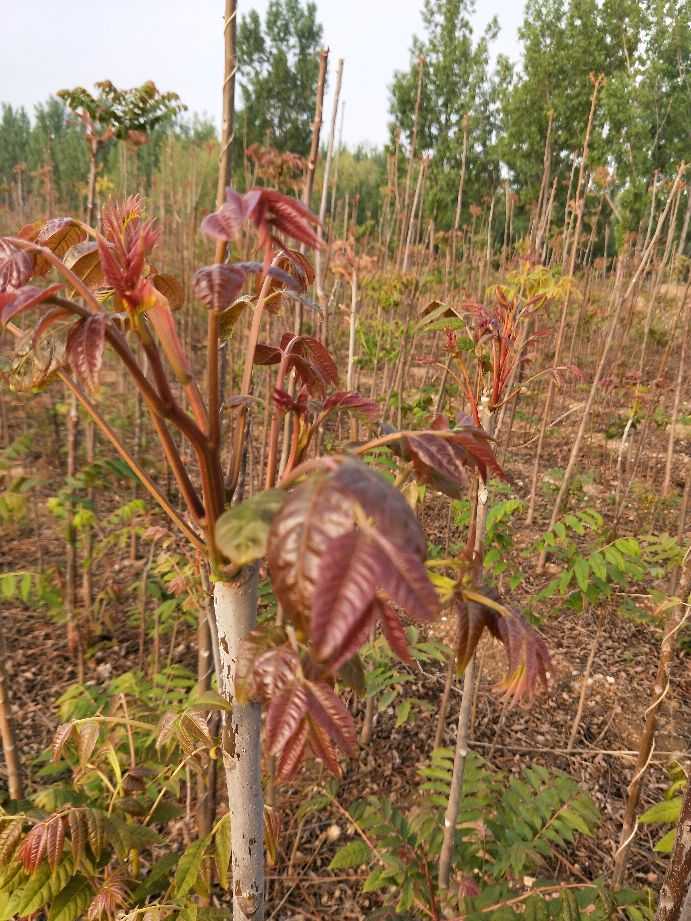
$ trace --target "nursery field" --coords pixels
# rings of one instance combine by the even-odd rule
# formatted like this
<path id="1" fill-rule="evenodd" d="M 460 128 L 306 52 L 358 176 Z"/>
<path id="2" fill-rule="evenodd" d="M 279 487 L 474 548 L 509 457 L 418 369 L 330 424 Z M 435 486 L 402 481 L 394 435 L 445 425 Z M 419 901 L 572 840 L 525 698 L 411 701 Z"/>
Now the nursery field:
<path id="1" fill-rule="evenodd" d="M 185 113 L 184 97 L 154 85 L 60 89 L 32 115 L 3 103 L 0 149 L 0 921 L 170 921 L 351 919 L 677 921 L 691 918 L 691 492 L 689 87 L 690 27 L 684 3 L 527 2 L 518 65 L 488 53 L 501 22 L 474 36 L 463 0 L 427 0 L 407 71 L 392 74 L 390 141 L 381 148 L 348 149 L 339 137 L 349 62 L 331 58 L 314 3 L 271 0 L 266 18 L 226 0 L 224 28 L 212 37 L 225 51 L 221 128 Z"/>

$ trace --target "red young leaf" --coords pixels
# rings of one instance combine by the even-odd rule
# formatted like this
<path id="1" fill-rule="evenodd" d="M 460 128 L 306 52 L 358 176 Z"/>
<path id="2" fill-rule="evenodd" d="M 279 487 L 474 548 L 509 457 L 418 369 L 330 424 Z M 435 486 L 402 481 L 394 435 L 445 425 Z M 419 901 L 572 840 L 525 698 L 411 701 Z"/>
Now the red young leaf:
<path id="1" fill-rule="evenodd" d="M 308 721 L 309 728 L 308 743 L 314 755 L 322 761 L 330 772 L 336 776 L 340 776 L 341 772 L 337 751 L 331 739 L 325 729 L 313 719 L 309 718 Z"/>
<path id="2" fill-rule="evenodd" d="M 46 856 L 51 870 L 54 870 L 62 856 L 64 846 L 65 834 L 65 828 L 62 815 L 54 815 L 46 824 Z"/>
<path id="3" fill-rule="evenodd" d="M 315 272 L 313 266 L 303 254 L 296 250 L 285 248 L 277 264 L 278 267 L 295 278 L 298 284 L 298 289 L 304 293 L 315 278 Z"/>
<path id="4" fill-rule="evenodd" d="M 60 725 L 54 734 L 51 752 L 53 761 L 58 761 L 61 756 L 63 748 L 70 737 L 74 729 L 74 723 L 65 723 Z"/>
<path id="5" fill-rule="evenodd" d="M 302 630 L 306 632 L 307 619 L 312 608 L 314 587 L 322 556 L 331 540 L 352 528 L 353 522 L 352 503 L 347 496 L 334 489 L 330 478 L 316 475 L 295 489 L 273 520 L 269 534 L 267 553 L 273 588 L 288 617 Z"/>
<path id="6" fill-rule="evenodd" d="M 322 383 L 322 389 L 327 385 L 338 385 L 338 370 L 332 357 L 326 348 L 316 339 L 312 337 L 300 336 L 294 344 L 292 351 L 293 356 L 299 356 L 310 365 Z M 290 334 L 285 334 L 281 344 L 282 349 L 286 338 Z"/>
<path id="7" fill-rule="evenodd" d="M 357 748 L 357 741 L 355 728 L 352 716 L 335 692 L 329 685 L 321 682 L 309 682 L 307 686 L 308 702 L 308 711 L 310 716 L 346 754 L 354 758 Z"/>
<path id="8" fill-rule="evenodd" d="M 92 390 L 96 389 L 98 374 L 101 367 L 105 343 L 106 317 L 102 314 L 95 314 L 78 320 L 70 331 L 66 343 L 66 357 L 75 376 L 82 380 L 88 388 Z"/>
<path id="9" fill-rule="evenodd" d="M 452 498 L 460 498 L 464 495 L 467 484 L 466 466 L 468 459 L 467 452 L 444 438 L 423 435 L 410 435 L 405 438 L 405 446 L 412 460 L 417 479 L 427 484 Z"/>
<path id="10" fill-rule="evenodd" d="M 267 744 L 270 754 L 275 755 L 281 752 L 289 740 L 297 731 L 307 712 L 308 706 L 308 696 L 305 687 L 298 681 L 294 681 L 272 699 L 267 713 L 266 730 L 266 736 Z"/>
<path id="11" fill-rule="evenodd" d="M 0 325 L 4 325 L 21 313 L 26 311 L 49 299 L 65 286 L 57 282 L 45 288 L 40 288 L 33 286 L 25 286 L 16 291 L 0 292 Z"/>
<path id="12" fill-rule="evenodd" d="M 371 420 L 377 419 L 381 409 L 375 401 L 367 399 L 357 392 L 349 391 L 351 392 L 337 392 L 328 397 L 323 404 L 323 410 L 329 412 L 347 410 Z"/>
<path id="13" fill-rule="evenodd" d="M 109 202 L 104 208 L 102 215 L 102 229 L 105 240 L 99 240 L 99 252 L 105 280 L 130 306 L 137 307 L 148 293 L 148 289 L 153 287 L 150 282 L 146 282 L 145 290 L 141 290 L 142 275 L 146 262 L 146 258 L 158 241 L 159 234 L 154 221 L 142 221 L 142 204 L 140 196 L 133 196 L 120 203 Z"/>
<path id="14" fill-rule="evenodd" d="M 0 867 L 6 867 L 13 860 L 17 846 L 21 840 L 24 822 L 22 817 L 4 822 L 0 834 Z"/>
<path id="15" fill-rule="evenodd" d="M 36 239 L 37 243 L 50 250 L 57 256 L 61 258 L 73 247 L 87 239 L 87 233 L 73 218 L 67 217 L 50 219 L 43 226 Z"/>
<path id="16" fill-rule="evenodd" d="M 373 520 L 378 530 L 386 535 L 392 541 L 422 559 L 426 557 L 426 543 L 424 534 L 418 521 L 406 500 L 387 480 L 360 461 L 348 458 L 339 467 L 329 480 L 335 490 L 356 501 L 367 515 Z"/>
<path id="17" fill-rule="evenodd" d="M 67 814 L 67 819 L 69 830 L 71 848 L 75 864 L 78 864 L 84 856 L 86 851 L 86 843 L 88 831 L 84 810 L 77 808 L 72 808 Z"/>
<path id="18" fill-rule="evenodd" d="M 253 360 L 254 364 L 263 365 L 269 365 L 278 364 L 281 359 L 281 350 L 275 347 L 258 343 L 255 348 L 254 356 Z"/>
<path id="19" fill-rule="evenodd" d="M 317 658 L 336 669 L 355 654 L 366 639 L 372 617 L 371 604 L 380 581 L 380 558 L 368 535 L 361 530 L 352 529 L 330 541 L 320 559 L 314 589 L 311 622 L 311 641 Z"/>
<path id="20" fill-rule="evenodd" d="M 394 653 L 405 663 L 410 665 L 413 661 L 409 650 L 403 626 L 397 613 L 393 610 L 392 606 L 381 599 L 376 599 L 373 603 L 373 610 L 380 622 L 385 639 Z"/>
<path id="21" fill-rule="evenodd" d="M 110 919 L 114 918 L 117 912 L 127 904 L 128 892 L 126 881 L 126 871 L 120 868 L 113 870 L 106 868 L 104 877 L 87 911 L 87 921 L 99 921 L 104 917 Z"/>
<path id="22" fill-rule="evenodd" d="M 376 531 L 374 537 L 376 544 L 372 550 L 379 558 L 379 585 L 396 604 L 403 608 L 411 619 L 424 623 L 435 620 L 439 612 L 439 600 L 425 568 L 419 557 L 399 547 Z"/>
<path id="23" fill-rule="evenodd" d="M 0 238 L 0 293 L 10 289 L 20 288 L 26 284 L 34 273 L 34 259 L 31 253 L 17 247 L 8 240 Z"/>
<path id="24" fill-rule="evenodd" d="M 46 831 L 46 822 L 41 822 L 34 826 L 27 834 L 19 850 L 19 854 L 24 870 L 28 873 L 33 873 L 41 863 L 46 854 L 48 841 Z"/>
<path id="25" fill-rule="evenodd" d="M 271 643 L 271 637 L 275 635 L 280 642 L 280 636 L 285 634 L 280 627 L 266 633 L 260 628 L 249 635 L 243 642 L 237 680 L 241 687 L 247 687 L 248 695 L 261 700 L 271 700 L 292 682 L 300 670 L 300 662 L 297 654 L 288 644 L 277 647 L 270 647 L 257 655 L 255 651 L 260 649 L 266 644 Z"/>
<path id="26" fill-rule="evenodd" d="M 212 310 L 223 310 L 236 300 L 245 282 L 245 272 L 236 266 L 223 264 L 216 264 L 200 268 L 193 277 L 193 289 L 196 297 Z"/>
<path id="27" fill-rule="evenodd" d="M 277 763 L 277 778 L 281 781 L 287 781 L 294 775 L 304 754 L 309 732 L 309 726 L 306 720 L 300 724 L 298 731 L 289 739 L 279 757 Z"/>
<path id="28" fill-rule="evenodd" d="M 506 677 L 498 686 L 514 703 L 523 698 L 531 699 L 535 695 L 538 681 L 547 686 L 547 670 L 549 666 L 549 654 L 545 642 L 518 612 L 506 608 L 504 614 L 476 601 L 457 601 L 458 631 L 458 655 L 457 666 L 461 671 L 471 659 L 483 630 L 485 628 L 505 646 L 508 662 L 508 672 Z M 489 598 L 496 601 L 496 593 L 484 588 L 483 593 Z"/>

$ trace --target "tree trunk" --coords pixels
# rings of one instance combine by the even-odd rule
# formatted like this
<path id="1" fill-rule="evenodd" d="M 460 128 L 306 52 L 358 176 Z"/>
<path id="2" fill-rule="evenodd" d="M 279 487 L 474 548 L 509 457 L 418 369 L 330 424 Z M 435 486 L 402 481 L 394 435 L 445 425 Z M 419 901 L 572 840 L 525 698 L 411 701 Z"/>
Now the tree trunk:
<path id="1" fill-rule="evenodd" d="M 330 175 L 334 151 L 336 126 L 340 96 L 344 63 L 343 59 L 338 59 L 333 106 L 322 185 L 319 215 L 319 222 L 318 232 L 320 240 L 324 239 L 324 228 L 326 217 Z M 316 290 L 318 302 L 322 311 L 321 326 L 321 336 L 323 344 L 326 345 L 328 325 L 326 314 L 327 306 L 324 288 L 325 265 L 322 259 L 322 251 L 317 249 L 315 255 Z"/>
<path id="2" fill-rule="evenodd" d="M 463 691 L 458 724 L 450 795 L 445 814 L 442 846 L 439 860 L 438 875 L 438 883 L 440 890 L 448 890 L 455 836 L 455 832 L 462 799 L 464 771 L 468 753 L 468 744 L 472 723 L 472 709 L 474 693 L 475 661 L 474 656 L 465 668 Z M 483 555 L 489 494 L 486 483 L 478 483 L 476 507 L 474 551 L 481 561 Z M 491 437 L 494 433 L 495 419 L 489 409 L 489 393 L 485 393 L 482 398 L 479 409 L 482 426 Z M 469 609 L 476 602 L 468 602 Z"/>
<path id="3" fill-rule="evenodd" d="M 687 921 L 691 916 L 691 781 L 687 785 L 686 792 L 676 836 L 675 844 L 660 895 L 655 921 Z"/>
<path id="4" fill-rule="evenodd" d="M 89 149 L 89 171 L 87 197 L 87 212 L 86 223 L 93 226 L 95 220 L 96 200 L 97 157 L 98 145 L 98 141 L 94 139 L 90 142 Z"/>
<path id="5" fill-rule="evenodd" d="M 9 794 L 12 800 L 23 800 L 23 787 L 20 763 L 18 754 L 9 694 L 9 683 L 5 669 L 6 653 L 4 639 L 0 628 L 0 739 L 7 773 Z"/>
<path id="6" fill-rule="evenodd" d="M 264 921 L 263 793 L 261 779 L 261 747 L 260 742 L 261 720 L 260 706 L 255 703 L 242 703 L 236 698 L 235 681 L 241 642 L 256 625 L 257 605 L 257 568 L 248 566 L 233 582 L 217 581 L 214 586 L 214 605 L 219 642 L 220 659 L 219 690 L 232 705 L 232 710 L 225 718 L 223 732 L 223 755 L 228 793 L 231 832 L 233 921 Z"/>

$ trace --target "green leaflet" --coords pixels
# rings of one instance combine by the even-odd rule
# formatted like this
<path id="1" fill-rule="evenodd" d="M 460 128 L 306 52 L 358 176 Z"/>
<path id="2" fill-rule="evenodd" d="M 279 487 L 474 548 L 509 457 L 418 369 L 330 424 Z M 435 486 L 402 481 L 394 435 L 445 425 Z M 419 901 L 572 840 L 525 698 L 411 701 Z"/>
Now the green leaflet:
<path id="1" fill-rule="evenodd" d="M 329 869 L 335 870 L 356 868 L 371 861 L 371 851 L 367 844 L 363 841 L 357 839 L 347 843 L 338 850 L 329 865 Z"/>
<path id="2" fill-rule="evenodd" d="M 239 504 L 228 509 L 221 515 L 216 524 L 215 533 L 218 547 L 232 562 L 240 566 L 248 564 L 265 555 L 269 529 L 275 514 L 279 511 L 288 494 L 279 488 L 264 491 Z"/>
<path id="3" fill-rule="evenodd" d="M 182 897 L 191 891 L 197 882 L 206 850 L 210 842 L 211 836 L 207 835 L 191 844 L 180 857 L 175 875 L 175 889 L 177 897 Z"/>

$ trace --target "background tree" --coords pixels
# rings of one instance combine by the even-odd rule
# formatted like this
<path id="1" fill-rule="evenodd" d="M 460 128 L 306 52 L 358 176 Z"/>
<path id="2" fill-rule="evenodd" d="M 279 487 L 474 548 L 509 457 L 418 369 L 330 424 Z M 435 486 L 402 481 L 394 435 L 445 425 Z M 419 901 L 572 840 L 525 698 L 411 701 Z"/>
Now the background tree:
<path id="1" fill-rule="evenodd" d="M 317 20 L 315 2 L 303 4 L 298 0 L 270 0 L 263 23 L 255 9 L 241 17 L 238 30 L 238 60 L 243 109 L 238 121 L 238 135 L 244 146 L 254 143 L 269 144 L 274 147 L 305 155 L 309 149 L 311 125 L 314 114 L 314 94 L 319 68 L 318 54 L 322 41 L 322 26 Z"/>
<path id="2" fill-rule="evenodd" d="M 161 93 L 151 80 L 131 89 L 118 89 L 111 81 L 102 81 L 95 84 L 99 94 L 95 96 L 82 87 L 66 90 L 60 90 L 57 94 L 66 104 L 68 108 L 77 113 L 83 124 L 89 151 L 89 176 L 87 198 L 87 221 L 91 223 L 94 219 L 98 151 L 111 139 L 128 141 L 138 145 L 146 143 L 153 129 L 175 118 L 185 108 L 176 92 Z"/>
<path id="3" fill-rule="evenodd" d="M 492 190 L 498 177 L 498 162 L 493 153 L 493 140 L 496 117 L 496 91 L 490 78 L 489 63 L 490 45 L 498 33 L 498 23 L 494 18 L 476 42 L 470 19 L 475 9 L 474 0 L 425 0 L 422 16 L 425 38 L 413 37 L 410 69 L 395 74 L 391 90 L 391 112 L 395 123 L 410 146 L 414 128 L 419 62 L 423 57 L 424 67 L 421 90 L 417 145 L 417 154 L 431 153 L 429 206 L 434 216 L 450 225 L 453 219 L 463 143 L 463 117 L 468 114 L 470 122 L 467 186 L 469 202 L 483 190 Z"/>

